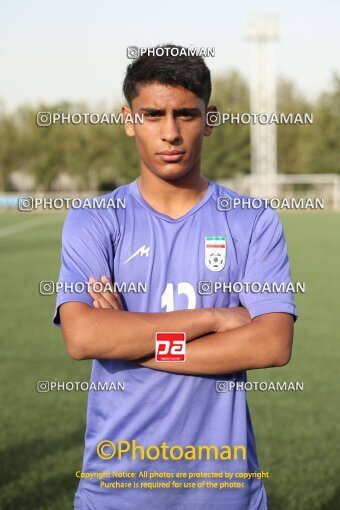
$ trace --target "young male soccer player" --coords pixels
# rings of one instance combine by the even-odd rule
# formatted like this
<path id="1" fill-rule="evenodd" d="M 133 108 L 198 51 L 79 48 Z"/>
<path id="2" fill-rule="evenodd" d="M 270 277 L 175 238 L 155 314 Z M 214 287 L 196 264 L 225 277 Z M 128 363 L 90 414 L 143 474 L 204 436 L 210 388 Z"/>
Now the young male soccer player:
<path id="1" fill-rule="evenodd" d="M 236 207 L 224 212 L 218 205 L 221 197 L 231 200 L 240 197 L 237 193 L 204 178 L 201 173 L 202 139 L 213 131 L 206 121 L 206 111 L 216 111 L 214 106 L 208 107 L 211 90 L 210 73 L 202 58 L 194 56 L 148 55 L 136 59 L 128 68 L 124 83 L 126 102 L 122 113 L 144 114 L 144 123 L 126 124 L 126 135 L 134 137 L 140 160 L 141 177 L 107 194 L 104 199 L 125 200 L 125 208 L 86 208 L 69 211 L 64 227 L 60 281 L 70 283 L 100 280 L 114 282 L 122 289 L 122 283 L 145 284 L 146 292 L 122 292 L 120 297 L 109 291 L 92 290 L 84 293 L 58 292 L 54 322 L 61 325 L 68 353 L 75 360 L 93 359 L 91 382 L 122 381 L 125 391 L 89 391 L 83 472 L 122 472 L 122 479 L 107 475 L 105 480 L 82 478 L 75 497 L 75 508 L 79 510 L 206 510 L 263 510 L 268 507 L 263 482 L 255 476 L 247 480 L 236 478 L 236 473 L 257 473 L 258 465 L 254 437 L 244 390 L 241 383 L 246 381 L 246 370 L 284 365 L 290 360 L 295 309 L 292 293 L 225 290 L 215 284 L 238 282 L 289 283 L 290 273 L 284 234 L 278 216 L 269 208 Z M 186 361 L 155 361 L 155 337 L 157 332 L 181 332 L 186 334 Z M 123 445 L 120 458 L 110 456 L 114 446 L 96 448 L 106 440 Z M 133 440 L 139 447 L 133 451 Z"/>

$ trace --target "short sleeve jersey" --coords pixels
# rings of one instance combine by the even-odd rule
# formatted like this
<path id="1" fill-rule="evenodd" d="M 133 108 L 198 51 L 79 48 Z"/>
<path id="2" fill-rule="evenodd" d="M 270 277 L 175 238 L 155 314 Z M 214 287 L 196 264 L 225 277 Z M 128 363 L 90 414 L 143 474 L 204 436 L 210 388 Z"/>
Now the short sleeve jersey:
<path id="1" fill-rule="evenodd" d="M 297 316 L 293 294 L 288 288 L 291 278 L 284 233 L 277 213 L 263 204 L 255 209 L 237 207 L 227 211 L 219 210 L 220 197 L 241 198 L 236 192 L 210 181 L 204 198 L 184 215 L 175 220 L 153 209 L 142 197 L 136 180 L 101 197 L 101 203 L 115 204 L 107 207 L 85 207 L 69 211 L 63 230 L 61 271 L 59 281 L 68 284 L 86 283 L 91 275 L 99 279 L 103 275 L 109 276 L 119 289 L 126 310 L 138 312 L 165 312 L 184 309 L 245 306 L 253 317 L 272 312 L 285 312 Z M 91 383 L 123 382 L 124 391 L 89 391 L 83 465 L 83 472 L 134 472 L 138 475 L 147 472 L 190 473 L 255 472 L 259 469 L 252 426 L 244 390 L 235 385 L 227 391 L 220 391 L 219 381 L 246 382 L 246 372 L 221 375 L 198 376 L 175 374 L 132 365 L 123 360 L 93 359 L 92 364 Z M 244 487 L 219 490 L 203 487 L 199 489 L 187 487 L 175 488 L 148 488 L 116 489 L 100 487 L 100 480 L 80 479 L 74 506 L 79 510 L 170 509 L 197 510 L 209 508 L 213 510 L 262 510 L 268 508 L 263 482 L 255 477 L 243 482 Z M 97 455 L 97 444 L 106 439 L 114 442 L 135 440 L 138 445 L 186 445 L 244 445 L 247 452 L 246 460 L 223 460 L 212 458 L 174 460 L 130 458 L 104 460 Z M 66 302 L 77 301 L 93 305 L 87 290 L 72 292 L 66 289 L 59 291 L 53 321 L 59 326 L 59 306 Z M 278 284 L 276 291 L 268 290 L 259 293 L 259 286 Z M 214 478 L 192 478 L 197 482 Z"/>

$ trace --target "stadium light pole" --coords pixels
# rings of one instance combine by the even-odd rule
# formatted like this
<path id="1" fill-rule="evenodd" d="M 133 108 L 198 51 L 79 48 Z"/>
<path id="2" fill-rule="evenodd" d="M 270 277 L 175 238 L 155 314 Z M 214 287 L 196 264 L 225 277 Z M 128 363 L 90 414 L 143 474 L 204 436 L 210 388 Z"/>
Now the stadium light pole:
<path id="1" fill-rule="evenodd" d="M 275 42 L 278 38 L 279 33 L 278 22 L 276 18 L 252 17 L 248 19 L 246 30 L 246 37 L 251 43 L 250 103 L 250 113 L 265 113 L 270 115 L 276 112 L 276 74 L 274 69 L 275 59 Z M 277 195 L 277 132 L 275 123 L 261 124 L 257 122 L 251 122 L 251 157 L 252 195 L 272 197 Z"/>

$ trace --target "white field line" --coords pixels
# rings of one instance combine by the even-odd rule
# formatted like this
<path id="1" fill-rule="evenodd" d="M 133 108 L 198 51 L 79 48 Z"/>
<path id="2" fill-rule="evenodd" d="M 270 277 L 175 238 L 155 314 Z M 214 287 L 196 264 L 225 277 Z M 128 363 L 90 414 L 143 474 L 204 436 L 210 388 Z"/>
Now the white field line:
<path id="1" fill-rule="evenodd" d="M 3 227 L 0 228 L 0 238 L 6 237 L 17 233 L 26 231 L 31 229 L 37 226 L 48 223 L 45 218 L 33 218 L 35 219 L 20 222 L 15 224 Z"/>

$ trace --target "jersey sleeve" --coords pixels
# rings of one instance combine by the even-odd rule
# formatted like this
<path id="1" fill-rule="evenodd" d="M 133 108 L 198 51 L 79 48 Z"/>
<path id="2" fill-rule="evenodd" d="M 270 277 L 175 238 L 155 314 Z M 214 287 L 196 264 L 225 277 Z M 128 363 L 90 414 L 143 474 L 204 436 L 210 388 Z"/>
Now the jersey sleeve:
<path id="1" fill-rule="evenodd" d="M 244 274 L 243 281 L 249 284 L 256 282 L 256 287 L 244 286 L 240 296 L 240 302 L 249 312 L 252 319 L 260 315 L 273 312 L 284 312 L 292 314 L 297 320 L 297 313 L 292 290 L 287 290 L 291 281 L 290 268 L 285 237 L 281 222 L 276 212 L 270 208 L 266 208 L 259 213 L 254 223 Z M 262 292 L 262 288 L 271 288 Z M 260 287 L 261 292 L 257 292 Z"/>
<path id="2" fill-rule="evenodd" d="M 112 243 L 109 243 L 109 238 L 98 216 L 90 208 L 84 208 L 80 209 L 71 209 L 66 218 L 63 229 L 62 239 L 61 267 L 58 282 L 58 290 L 53 320 L 54 325 L 60 326 L 59 308 L 63 303 L 70 302 L 82 302 L 92 306 L 92 299 L 88 292 L 88 280 L 92 276 L 98 279 L 103 275 L 112 278 L 111 250 L 113 252 Z"/>

